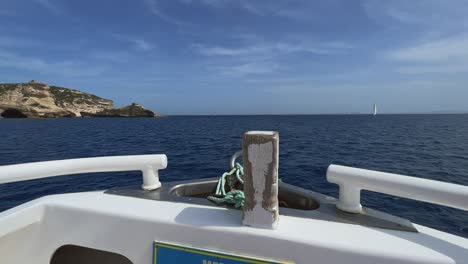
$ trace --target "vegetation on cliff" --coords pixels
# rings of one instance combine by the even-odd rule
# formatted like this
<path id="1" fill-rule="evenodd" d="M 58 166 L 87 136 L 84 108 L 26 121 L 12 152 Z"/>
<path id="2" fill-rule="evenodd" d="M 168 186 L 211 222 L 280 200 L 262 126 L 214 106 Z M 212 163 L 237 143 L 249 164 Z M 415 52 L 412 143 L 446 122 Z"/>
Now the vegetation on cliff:
<path id="1" fill-rule="evenodd" d="M 91 104 L 96 101 L 99 100 L 108 100 L 95 95 L 86 93 L 76 90 L 68 88 L 56 86 L 50 86 L 50 91 L 55 97 L 56 102 L 61 105 L 70 104 L 76 101 L 76 102 L 81 103 L 87 103 Z"/>
<path id="2" fill-rule="evenodd" d="M 8 83 L 2 83 L 4 84 L 0 84 L 0 96 L 1 96 L 7 93 L 12 90 L 14 90 L 17 85 L 18 84 Z"/>
<path id="3" fill-rule="evenodd" d="M 68 88 L 56 86 L 51 86 L 34 80 L 27 83 L 8 83 L 0 84 L 0 116 L 5 117 L 32 117 L 36 118 L 63 117 L 81 117 L 82 113 L 88 117 L 101 117 L 105 116 L 112 117 L 131 117 L 135 116 L 142 117 L 155 117 L 154 113 L 135 103 L 126 107 L 114 109 L 113 101 L 91 94 Z"/>
<path id="4" fill-rule="evenodd" d="M 81 115 L 84 117 L 156 117 L 155 113 L 151 111 L 146 109 L 142 106 L 136 103 L 132 103 L 131 105 L 120 108 L 114 109 L 110 109 L 99 112 L 95 114 L 82 112 Z"/>

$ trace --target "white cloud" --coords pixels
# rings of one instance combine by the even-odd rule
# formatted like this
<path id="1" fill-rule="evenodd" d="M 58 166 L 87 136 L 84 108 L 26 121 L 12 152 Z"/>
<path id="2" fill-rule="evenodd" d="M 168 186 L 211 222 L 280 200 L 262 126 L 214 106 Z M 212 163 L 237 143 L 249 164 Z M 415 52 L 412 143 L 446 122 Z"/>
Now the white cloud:
<path id="1" fill-rule="evenodd" d="M 468 2 L 464 0 L 441 1 L 437 0 L 412 1 L 400 0 L 387 1 L 365 0 L 363 6 L 369 18 L 394 32 L 405 34 L 412 32 L 411 36 L 402 35 L 399 42 L 406 46 L 385 52 L 379 57 L 391 62 L 396 72 L 404 74 L 443 74 L 468 72 L 468 15 Z"/>
<path id="2" fill-rule="evenodd" d="M 241 76 L 255 74 L 253 75 L 264 74 L 268 74 L 276 71 L 281 67 L 277 63 L 270 61 L 260 61 L 256 62 L 251 62 L 233 66 L 227 67 L 221 67 L 220 69 L 222 74 L 230 76 L 239 77 Z"/>
<path id="3" fill-rule="evenodd" d="M 449 1 L 431 0 L 411 0 L 413 1 L 401 0 L 384 1 L 376 0 L 363 0 L 363 7 L 368 16 L 372 19 L 382 24 L 387 25 L 392 21 L 401 23 L 418 25 L 426 27 L 427 30 L 438 31 L 442 29 L 462 29 L 468 25 L 468 2 L 464 0 L 453 0 Z"/>
<path id="4" fill-rule="evenodd" d="M 327 56 L 345 53 L 354 47 L 344 42 L 314 42 L 298 41 L 284 42 L 266 41 L 254 35 L 236 35 L 230 37 L 236 40 L 235 42 L 239 41 L 244 44 L 229 46 L 223 46 L 199 44 L 194 44 L 190 47 L 196 52 L 211 59 L 211 57 L 215 57 L 214 63 L 218 66 L 210 65 L 211 70 L 219 71 L 222 75 L 237 76 L 242 76 L 251 74 L 264 75 L 278 72 L 278 71 L 289 68 L 284 61 L 290 56 L 303 53 L 313 54 L 323 56 Z"/>
<path id="5" fill-rule="evenodd" d="M 459 60 L 468 60 L 468 35 L 463 35 L 442 39 L 434 40 L 429 42 L 420 44 L 412 47 L 409 47 L 390 52 L 386 54 L 387 58 L 398 61 L 421 62 L 437 62 Z"/>
<path id="6" fill-rule="evenodd" d="M 266 49 L 266 47 L 256 46 L 252 46 L 240 48 L 235 48 L 216 46 L 207 46 L 200 44 L 196 44 L 192 46 L 200 53 L 200 54 L 208 56 L 229 56 L 250 55 L 270 52 L 270 48 Z"/>
<path id="7" fill-rule="evenodd" d="M 43 73 L 45 72 L 53 74 L 64 77 L 73 77 L 92 76 L 96 76 L 102 73 L 107 70 L 107 67 L 90 65 L 82 62 L 65 60 L 60 62 L 50 62 L 39 58 L 23 56 L 17 54 L 4 51 L 0 51 L 0 67 L 13 68 L 35 72 L 39 73 Z"/>
<path id="8" fill-rule="evenodd" d="M 425 65 L 411 66 L 404 66 L 396 68 L 396 72 L 398 72 L 404 74 L 429 74 L 433 73 L 434 74 L 449 74 L 464 73 L 468 73 L 468 63 L 464 64 L 431 65 L 423 66 Z"/>
<path id="9" fill-rule="evenodd" d="M 172 24 L 174 24 L 180 26 L 185 26 L 190 25 L 190 24 L 184 21 L 174 17 L 165 13 L 163 9 L 161 8 L 158 0 L 144 0 L 150 12 L 152 13 L 167 23 Z"/>
<path id="10" fill-rule="evenodd" d="M 262 43 L 238 47 L 208 46 L 200 44 L 196 44 L 191 46 L 202 55 L 211 56 L 265 56 L 270 57 L 300 52 L 312 53 L 321 55 L 339 53 L 353 47 L 344 43 L 335 42 L 311 44 L 295 44 L 279 42 L 273 43 Z"/>
<path id="11" fill-rule="evenodd" d="M 197 2 L 203 3 L 203 4 L 215 7 L 221 7 L 226 5 L 232 3 L 232 0 L 180 0 L 180 2 L 182 2 L 186 4 L 191 4 Z"/>
<path id="12" fill-rule="evenodd" d="M 60 14 L 64 12 L 63 11 L 59 6 L 52 2 L 52 0 L 34 0 L 34 1 L 50 11 L 56 14 Z"/>
<path id="13" fill-rule="evenodd" d="M 400 10 L 396 8 L 390 7 L 386 10 L 386 14 L 390 17 L 401 22 L 406 23 L 420 23 L 425 21 L 420 21 L 419 18 L 414 16 L 409 12 L 405 10 Z"/>
<path id="14" fill-rule="evenodd" d="M 468 34 L 442 39 L 434 40 L 408 47 L 390 51 L 384 54 L 384 58 L 390 61 L 400 63 L 395 71 L 405 74 L 440 73 L 453 73 L 468 72 Z"/>
<path id="15" fill-rule="evenodd" d="M 113 37 L 120 41 L 125 42 L 132 44 L 135 48 L 146 51 L 152 50 L 154 48 L 153 44 L 152 44 L 145 40 L 141 38 L 137 38 L 130 36 L 119 34 L 112 34 Z"/>
<path id="16" fill-rule="evenodd" d="M 152 45 L 146 41 L 142 39 L 135 39 L 134 42 L 137 47 L 142 50 L 149 50 L 153 49 L 153 45 Z"/>
<path id="17" fill-rule="evenodd" d="M 259 16 L 266 16 L 281 17 L 296 20 L 308 20 L 312 19 L 317 15 L 314 12 L 317 5 L 324 7 L 330 7 L 335 6 L 334 1 L 324 1 L 320 3 L 309 1 L 300 1 L 278 0 L 270 1 L 272 0 L 254 0 L 256 1 L 248 0 L 179 0 L 180 3 L 191 4 L 197 3 L 205 5 L 212 8 L 216 8 L 220 9 L 223 8 L 227 10 L 235 8 L 243 10 L 252 15 Z"/>

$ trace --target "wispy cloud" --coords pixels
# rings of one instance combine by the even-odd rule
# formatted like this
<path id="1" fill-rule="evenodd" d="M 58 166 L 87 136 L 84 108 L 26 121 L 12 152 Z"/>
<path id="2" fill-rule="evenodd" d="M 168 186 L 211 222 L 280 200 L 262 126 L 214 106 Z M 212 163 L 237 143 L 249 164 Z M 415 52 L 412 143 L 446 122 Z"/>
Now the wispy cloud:
<path id="1" fill-rule="evenodd" d="M 468 63 L 455 63 L 457 64 L 435 65 L 425 65 L 403 66 L 399 67 L 394 71 L 404 74 L 451 74 L 464 73 L 468 73 Z"/>
<path id="2" fill-rule="evenodd" d="M 385 59 L 396 62 L 400 64 L 397 68 L 397 72 L 408 74 L 435 73 L 451 73 L 468 72 L 468 34 L 430 41 L 412 46 L 390 51 L 384 54 Z"/>
<path id="3" fill-rule="evenodd" d="M 141 38 L 134 37 L 120 34 L 112 34 L 113 37 L 118 40 L 124 42 L 132 44 L 134 47 L 140 50 L 147 51 L 152 50 L 154 47 L 154 45 L 145 40 Z"/>
<path id="4" fill-rule="evenodd" d="M 330 5 L 325 3 L 320 4 L 310 1 L 291 1 L 287 0 L 263 1 L 239 0 L 235 1 L 229 0 L 179 0 L 180 2 L 193 4 L 194 3 L 198 3 L 215 8 L 220 8 L 229 9 L 236 8 L 241 9 L 252 15 L 259 16 L 267 16 L 282 17 L 295 20 L 308 20 L 314 17 L 315 6 L 319 5 Z"/>
<path id="5" fill-rule="evenodd" d="M 387 58 L 398 61 L 421 62 L 444 62 L 454 60 L 468 60 L 468 35 L 464 35 L 441 39 L 440 39 L 424 43 L 390 52 L 386 54 Z"/>
<path id="6" fill-rule="evenodd" d="M 179 19 L 167 14 L 166 13 L 162 8 L 158 0 L 144 0 L 144 1 L 148 8 L 151 13 L 152 13 L 167 23 L 172 24 L 174 24 L 180 26 L 186 26 L 191 24 L 180 19 Z"/>
<path id="7" fill-rule="evenodd" d="M 372 0 L 363 0 L 363 6 L 364 10 L 370 18 L 384 25 L 391 25 L 389 20 L 406 24 L 413 24 L 422 26 L 426 26 L 428 30 L 438 30 L 450 28 L 455 29 L 464 29 L 468 24 L 468 18 L 466 15 L 468 11 L 468 3 L 464 0 L 453 0 L 449 2 L 436 0 L 415 1 L 399 0 L 388 1 Z"/>
<path id="8" fill-rule="evenodd" d="M 449 3 L 436 0 L 414 1 L 399 0 L 389 1 L 363 0 L 363 6 L 369 18 L 394 31 L 405 33 L 409 29 L 415 33 L 407 37 L 399 44 L 403 47 L 384 52 L 383 59 L 391 63 L 396 72 L 404 74 L 443 74 L 468 72 L 468 15 L 468 2 L 461 0 L 454 0 Z"/>
<path id="9" fill-rule="evenodd" d="M 153 49 L 153 45 L 146 41 L 142 39 L 136 39 L 132 41 L 134 42 L 134 43 L 137 47 L 138 48 L 142 50 L 149 50 Z"/>
<path id="10" fill-rule="evenodd" d="M 221 45 L 191 44 L 191 49 L 213 61 L 217 66 L 209 66 L 223 75 L 238 77 L 249 75 L 266 75 L 279 72 L 289 68 L 289 65 L 284 65 L 298 54 L 307 54 L 319 56 L 331 56 L 346 53 L 354 47 L 344 42 L 333 42 L 301 41 L 292 41 L 297 38 L 284 38 L 291 41 L 267 41 L 254 35 L 234 35 L 230 37 L 240 44 L 227 46 Z"/>
<path id="11" fill-rule="evenodd" d="M 232 0 L 178 0 L 181 2 L 186 4 L 190 4 L 198 2 L 215 7 L 219 7 L 224 6 L 233 2 Z"/>
<path id="12" fill-rule="evenodd" d="M 101 66 L 89 65 L 83 62 L 77 61 L 66 60 L 58 62 L 51 62 L 39 58 L 24 56 L 12 52 L 0 51 L 0 67 L 13 68 L 30 71 L 38 73 L 48 73 L 63 77 L 97 76 L 107 70 L 107 67 Z"/>
<path id="13" fill-rule="evenodd" d="M 272 73 L 280 69 L 280 65 L 272 61 L 258 61 L 254 62 L 245 63 L 237 65 L 220 67 L 219 69 L 223 75 L 238 77 L 248 75 L 256 75 L 267 74 Z"/>
<path id="14" fill-rule="evenodd" d="M 195 44 L 191 46 L 199 53 L 203 55 L 210 56 L 228 56 L 249 55 L 262 53 L 266 53 L 270 51 L 258 46 L 251 46 L 240 48 L 236 48 L 217 46 L 209 46 L 201 44 Z"/>
<path id="15" fill-rule="evenodd" d="M 39 4 L 43 7 L 47 9 L 53 13 L 58 14 L 62 14 L 63 12 L 63 10 L 51 0 L 34 0 L 35 2 Z"/>
<path id="16" fill-rule="evenodd" d="M 256 44 L 240 47 L 209 46 L 200 44 L 195 44 L 191 46 L 201 54 L 208 56 L 268 56 L 268 57 L 300 52 L 312 53 L 321 55 L 328 54 L 339 53 L 352 48 L 352 46 L 344 43 L 335 42 L 311 44 L 295 44 L 289 43 L 278 42 L 274 43 L 264 43 Z"/>

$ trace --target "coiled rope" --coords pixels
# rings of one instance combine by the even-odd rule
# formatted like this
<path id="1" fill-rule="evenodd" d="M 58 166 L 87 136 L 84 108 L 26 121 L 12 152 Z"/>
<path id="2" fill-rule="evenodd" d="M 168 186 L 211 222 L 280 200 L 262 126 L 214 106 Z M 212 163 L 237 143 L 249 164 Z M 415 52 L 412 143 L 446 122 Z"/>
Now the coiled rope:
<path id="1" fill-rule="evenodd" d="M 235 208 L 243 208 L 245 201 L 245 196 L 243 190 L 235 189 L 236 182 L 239 182 L 242 187 L 244 183 L 243 179 L 244 171 L 242 165 L 236 163 L 234 167 L 230 171 L 223 173 L 223 174 L 218 181 L 215 194 L 217 196 L 208 196 L 207 199 L 218 204 L 231 204 L 235 206 Z M 226 183 L 228 183 L 229 190 L 230 191 L 226 192 Z M 216 197 L 221 196 L 223 197 Z"/>

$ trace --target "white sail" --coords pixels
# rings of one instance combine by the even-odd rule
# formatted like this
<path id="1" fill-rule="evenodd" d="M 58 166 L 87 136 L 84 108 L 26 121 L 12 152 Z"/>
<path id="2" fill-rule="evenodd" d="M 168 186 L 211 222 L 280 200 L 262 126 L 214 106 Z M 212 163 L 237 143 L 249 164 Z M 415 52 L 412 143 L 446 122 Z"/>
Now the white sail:
<path id="1" fill-rule="evenodd" d="M 376 116 L 377 114 L 377 106 L 378 105 L 374 104 L 373 111 L 373 115 Z"/>

